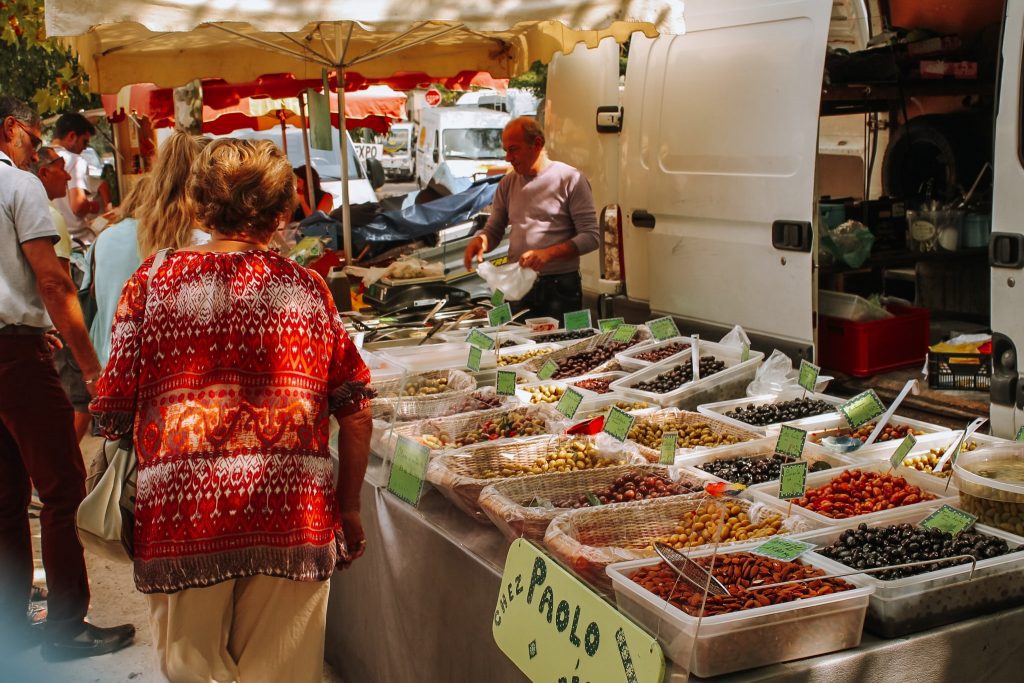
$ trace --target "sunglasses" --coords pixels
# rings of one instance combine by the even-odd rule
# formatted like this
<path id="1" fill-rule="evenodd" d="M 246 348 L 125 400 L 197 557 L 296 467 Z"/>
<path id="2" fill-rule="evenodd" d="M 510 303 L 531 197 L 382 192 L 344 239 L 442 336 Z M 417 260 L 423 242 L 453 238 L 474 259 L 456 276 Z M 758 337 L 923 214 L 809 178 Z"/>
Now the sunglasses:
<path id="1" fill-rule="evenodd" d="M 28 126 L 22 122 L 15 119 L 15 121 L 29 137 L 32 147 L 32 149 L 38 151 L 42 144 L 42 139 L 34 134 Z"/>

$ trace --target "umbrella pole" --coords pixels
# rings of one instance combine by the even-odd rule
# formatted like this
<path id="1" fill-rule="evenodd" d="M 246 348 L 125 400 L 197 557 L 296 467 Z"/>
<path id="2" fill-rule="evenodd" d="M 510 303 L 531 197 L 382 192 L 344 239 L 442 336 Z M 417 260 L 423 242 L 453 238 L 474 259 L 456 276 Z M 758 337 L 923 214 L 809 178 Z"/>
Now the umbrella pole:
<path id="1" fill-rule="evenodd" d="M 302 129 L 302 134 L 303 148 L 305 159 L 305 169 L 307 193 L 309 204 L 312 210 L 316 210 L 316 204 L 313 180 L 308 128 L 305 110 L 305 104 L 304 93 L 299 93 L 300 122 Z"/>
<path id="2" fill-rule="evenodd" d="M 286 158 L 288 154 L 288 148 L 286 130 L 286 117 L 283 111 L 279 110 L 278 115 L 280 122 L 281 127 L 282 143 L 283 150 Z"/>
<path id="3" fill-rule="evenodd" d="M 344 65 L 339 63 L 337 71 L 337 79 L 336 88 L 338 96 L 339 120 L 339 140 L 341 156 L 343 242 L 347 265 L 352 265 L 355 259 L 353 254 L 351 223 L 350 200 L 348 182 L 348 162 L 349 156 L 348 151 L 345 120 L 345 112 Z M 338 55 L 342 55 L 341 44 L 341 32 L 337 31 L 339 44 Z"/>

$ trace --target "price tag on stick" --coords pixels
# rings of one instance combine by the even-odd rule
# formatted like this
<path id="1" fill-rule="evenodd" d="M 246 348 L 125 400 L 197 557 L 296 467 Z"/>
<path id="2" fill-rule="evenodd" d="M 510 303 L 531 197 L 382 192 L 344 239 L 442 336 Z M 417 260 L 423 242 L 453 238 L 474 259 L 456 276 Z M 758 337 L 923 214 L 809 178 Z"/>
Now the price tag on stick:
<path id="1" fill-rule="evenodd" d="M 602 319 L 598 320 L 598 328 L 600 332 L 607 332 L 615 329 L 624 323 L 624 318 L 620 317 Z"/>
<path id="2" fill-rule="evenodd" d="M 975 516 L 946 504 L 921 521 L 920 526 L 928 529 L 937 528 L 955 536 L 972 527 L 977 520 Z"/>
<path id="3" fill-rule="evenodd" d="M 575 417 L 580 405 L 583 400 L 583 396 L 579 392 L 572 388 L 567 388 L 555 406 L 556 410 L 571 420 Z"/>
<path id="4" fill-rule="evenodd" d="M 662 439 L 659 463 L 665 465 L 670 465 L 674 464 L 676 451 L 678 440 L 678 432 L 668 432 L 663 434 Z"/>
<path id="5" fill-rule="evenodd" d="M 807 432 L 788 425 L 782 425 L 775 448 L 775 453 L 793 459 L 798 459 L 802 456 L 807 437 Z"/>
<path id="6" fill-rule="evenodd" d="M 505 295 L 500 289 L 496 289 L 492 294 L 491 300 L 491 306 L 496 307 L 502 305 L 505 301 Z"/>
<path id="7" fill-rule="evenodd" d="M 496 344 L 496 340 L 477 329 L 472 329 L 466 338 L 466 342 L 473 346 L 486 350 L 490 350 L 494 348 Z"/>
<path id="8" fill-rule="evenodd" d="M 791 500 L 803 497 L 806 491 L 806 481 L 808 470 L 808 464 L 805 460 L 793 463 L 789 463 L 781 465 L 780 484 L 778 498 L 782 500 Z"/>
<path id="9" fill-rule="evenodd" d="M 496 393 L 503 396 L 511 396 L 515 394 L 516 388 L 516 382 L 517 376 L 515 371 L 501 370 L 497 370 Z"/>
<path id="10" fill-rule="evenodd" d="M 912 434 L 908 434 L 902 441 L 890 458 L 891 467 L 895 470 L 899 468 L 903 461 L 912 449 L 916 446 L 917 442 L 916 437 Z"/>
<path id="11" fill-rule="evenodd" d="M 808 392 L 813 392 L 820 372 L 820 367 L 805 360 L 801 360 L 799 375 L 798 384 Z"/>
<path id="12" fill-rule="evenodd" d="M 592 326 L 591 319 L 591 313 L 589 309 L 570 312 L 565 313 L 563 317 L 563 323 L 566 330 L 571 331 L 590 328 Z"/>
<path id="13" fill-rule="evenodd" d="M 635 416 L 629 414 L 616 407 L 612 407 L 609 411 L 604 422 L 603 431 L 620 441 L 625 441 L 632 426 L 635 419 Z"/>
<path id="14" fill-rule="evenodd" d="M 499 327 L 511 321 L 512 317 L 510 306 L 507 302 L 495 307 L 488 311 L 488 320 L 491 327 Z"/>
<path id="15" fill-rule="evenodd" d="M 852 429 L 856 429 L 880 415 L 885 411 L 885 407 L 873 390 L 868 390 L 859 394 L 840 406 L 838 410 L 846 420 Z"/>
<path id="16" fill-rule="evenodd" d="M 803 554 L 814 548 L 814 544 L 792 539 L 780 537 L 773 537 L 772 539 L 752 549 L 750 552 L 762 556 L 787 562 L 791 562 Z"/>
<path id="17" fill-rule="evenodd" d="M 679 331 L 673 318 L 665 317 L 652 320 L 647 323 L 652 334 L 657 341 L 662 341 L 674 337 L 681 336 Z"/>
<path id="18" fill-rule="evenodd" d="M 468 369 L 474 372 L 480 371 L 482 358 L 482 349 L 476 346 L 471 346 L 469 352 L 467 362 Z"/>
<path id="19" fill-rule="evenodd" d="M 698 333 L 692 336 L 693 341 L 691 348 L 691 357 L 692 381 L 696 381 L 700 379 L 700 372 L 699 363 L 700 359 L 699 344 L 700 341 Z"/>
<path id="20" fill-rule="evenodd" d="M 637 325 L 627 325 L 623 324 L 614 329 L 611 339 L 613 342 L 630 343 L 636 335 L 638 331 Z"/>
<path id="21" fill-rule="evenodd" d="M 406 437 L 400 436 L 396 445 L 387 488 L 393 494 L 412 505 L 416 505 L 421 497 L 426 472 L 429 461 L 429 448 L 425 445 L 412 440 Z"/>
<path id="22" fill-rule="evenodd" d="M 551 360 L 547 360 L 538 371 L 537 374 L 538 379 L 543 380 L 548 380 L 557 372 L 558 368 L 557 364 Z"/>

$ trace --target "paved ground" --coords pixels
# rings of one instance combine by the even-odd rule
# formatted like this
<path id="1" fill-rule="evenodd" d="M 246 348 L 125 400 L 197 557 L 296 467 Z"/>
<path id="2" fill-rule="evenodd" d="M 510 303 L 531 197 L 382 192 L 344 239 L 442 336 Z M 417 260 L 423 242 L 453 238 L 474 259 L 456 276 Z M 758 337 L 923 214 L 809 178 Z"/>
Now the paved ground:
<path id="1" fill-rule="evenodd" d="M 3 670 L 12 671 L 0 663 L 0 680 L 15 683 L 158 683 L 165 680 L 158 670 L 154 659 L 145 598 L 134 589 L 131 565 L 111 562 L 87 553 L 92 598 L 89 619 L 98 625 L 105 626 L 130 622 L 138 628 L 135 645 L 116 653 L 69 663 L 52 664 L 41 660 L 38 648 L 31 650 L 14 663 L 16 670 L 31 672 L 16 679 L 7 679 Z M 34 518 L 32 522 L 37 584 L 45 581 L 40 555 L 38 519 Z M 83 443 L 83 452 L 89 457 L 98 450 L 102 440 L 87 436 Z M 323 683 L 341 683 L 341 678 L 325 665 Z"/>

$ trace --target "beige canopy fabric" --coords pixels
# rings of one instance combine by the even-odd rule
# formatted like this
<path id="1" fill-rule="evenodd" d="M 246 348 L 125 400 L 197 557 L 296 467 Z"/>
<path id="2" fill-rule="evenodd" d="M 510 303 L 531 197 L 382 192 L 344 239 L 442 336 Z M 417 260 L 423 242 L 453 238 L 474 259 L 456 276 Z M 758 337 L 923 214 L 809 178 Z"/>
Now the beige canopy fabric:
<path id="1" fill-rule="evenodd" d="M 659 33 L 684 33 L 682 0 L 511 0 L 491 2 L 476 0 L 93 0 L 46 0 L 46 25 L 48 36 L 64 36 L 77 52 L 94 91 L 110 94 L 129 84 L 145 81 L 166 87 L 177 86 L 200 77 L 218 77 L 230 82 L 251 81 L 264 74 L 291 73 L 298 77 L 317 77 L 322 67 L 352 70 L 367 78 L 381 78 L 408 71 L 443 77 L 463 71 L 486 71 L 499 78 L 515 76 L 528 69 L 535 59 L 547 63 L 555 52 L 571 52 L 578 43 L 593 47 L 606 36 L 623 43 L 635 30 L 653 38 Z"/>

